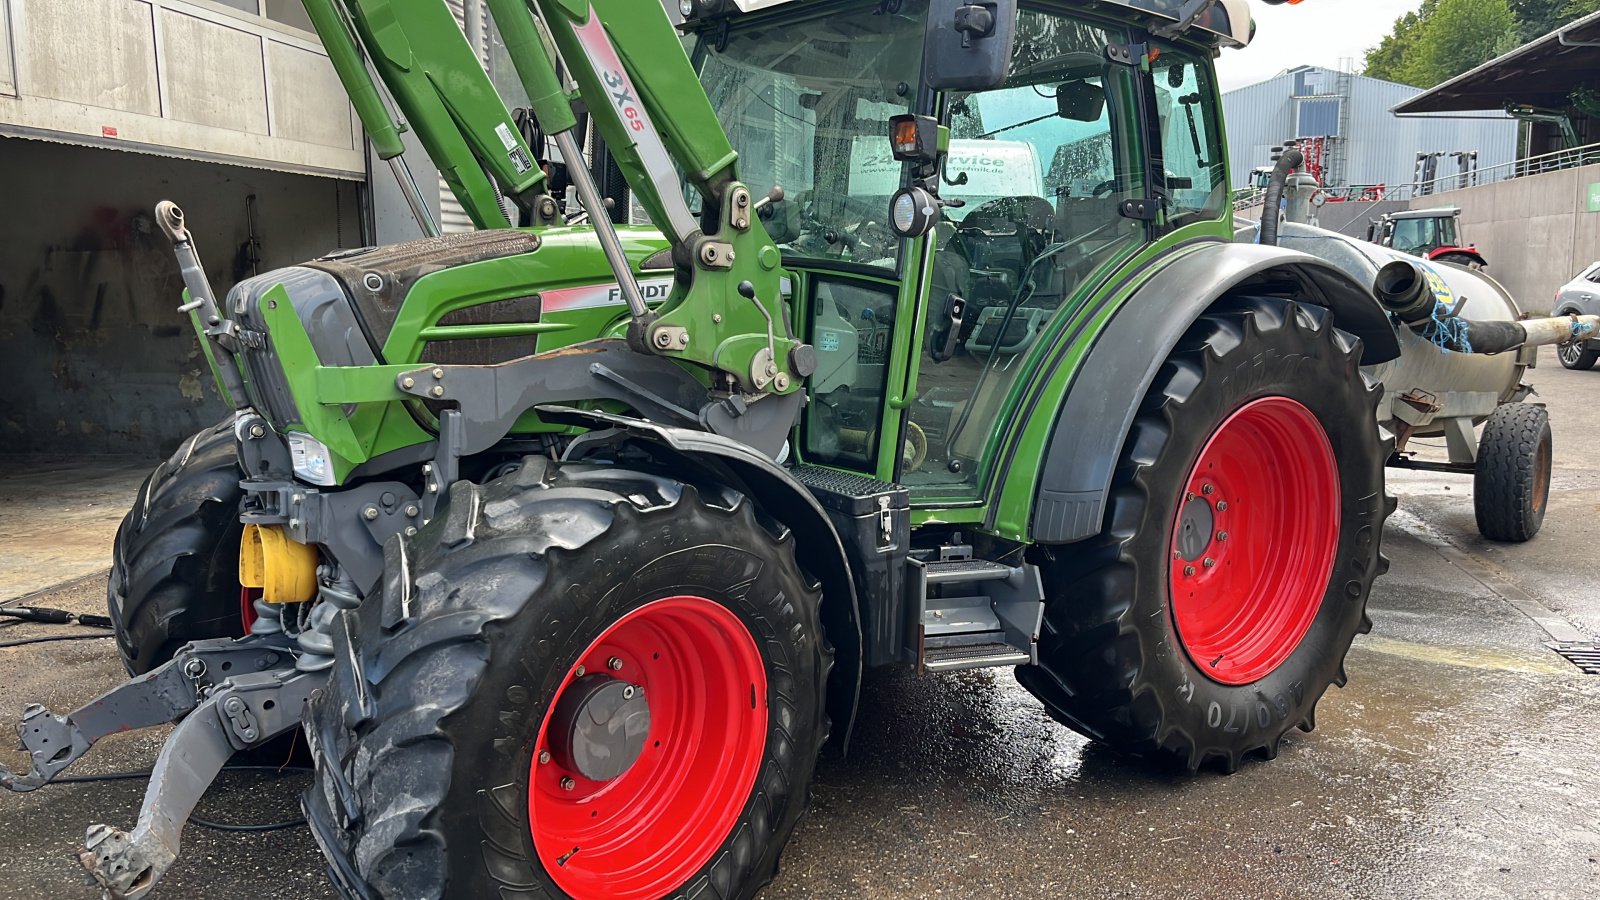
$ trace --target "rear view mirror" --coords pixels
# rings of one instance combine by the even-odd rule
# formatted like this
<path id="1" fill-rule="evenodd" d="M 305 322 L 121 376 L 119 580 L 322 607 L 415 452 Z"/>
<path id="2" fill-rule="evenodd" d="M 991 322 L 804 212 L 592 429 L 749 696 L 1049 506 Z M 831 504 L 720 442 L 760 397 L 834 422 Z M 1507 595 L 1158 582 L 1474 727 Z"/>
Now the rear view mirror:
<path id="1" fill-rule="evenodd" d="M 924 69 L 928 86 L 938 89 L 975 91 L 992 89 L 1002 84 L 1007 76 L 1014 41 L 1017 12 L 1017 0 L 931 0 L 926 40 Z"/>
<path id="2" fill-rule="evenodd" d="M 1105 92 L 1101 87 L 1084 81 L 1074 81 L 1061 83 L 1056 89 L 1057 115 L 1064 119 L 1081 122 L 1097 122 L 1101 118 L 1105 105 Z"/>

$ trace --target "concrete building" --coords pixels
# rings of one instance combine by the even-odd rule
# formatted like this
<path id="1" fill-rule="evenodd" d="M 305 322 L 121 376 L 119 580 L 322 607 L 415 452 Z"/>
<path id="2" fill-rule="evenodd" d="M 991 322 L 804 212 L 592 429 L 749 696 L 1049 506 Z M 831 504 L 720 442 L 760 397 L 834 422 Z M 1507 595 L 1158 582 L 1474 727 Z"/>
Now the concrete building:
<path id="1" fill-rule="evenodd" d="M 1247 186 L 1253 169 L 1271 164 L 1271 149 L 1292 138 L 1322 139 L 1323 182 L 1329 186 L 1380 185 L 1392 188 L 1417 181 L 1418 153 L 1431 155 L 1435 178 L 1457 173 L 1463 160 L 1456 154 L 1477 154 L 1464 161 L 1481 169 L 1514 161 L 1517 155 L 1518 123 L 1502 112 L 1443 114 L 1401 119 L 1390 112 L 1397 105 L 1422 92 L 1417 88 L 1322 67 L 1306 66 L 1290 70 L 1274 78 L 1223 94 L 1234 188 Z"/>
<path id="2" fill-rule="evenodd" d="M 0 203 L 8 214 L 0 222 L 0 381 L 10 387 L 0 399 L 0 451 L 63 454 L 128 451 L 154 456 L 224 413 L 197 342 L 177 307 L 182 287 L 170 247 L 155 227 L 151 210 L 161 198 L 184 206 L 219 295 L 239 277 L 363 242 L 371 230 L 366 193 L 365 140 L 298 0 L 0 0 Z"/>

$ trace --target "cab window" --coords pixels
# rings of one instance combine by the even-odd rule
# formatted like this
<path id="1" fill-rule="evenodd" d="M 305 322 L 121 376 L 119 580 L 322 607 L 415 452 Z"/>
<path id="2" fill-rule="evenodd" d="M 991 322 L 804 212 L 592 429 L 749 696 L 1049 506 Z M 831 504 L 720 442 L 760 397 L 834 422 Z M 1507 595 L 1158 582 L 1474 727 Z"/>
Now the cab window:
<path id="1" fill-rule="evenodd" d="M 1152 65 L 1153 94 L 1159 118 L 1169 220 L 1174 227 L 1221 218 L 1227 198 L 1226 151 L 1222 144 L 1209 67 L 1186 51 L 1163 48 Z"/>

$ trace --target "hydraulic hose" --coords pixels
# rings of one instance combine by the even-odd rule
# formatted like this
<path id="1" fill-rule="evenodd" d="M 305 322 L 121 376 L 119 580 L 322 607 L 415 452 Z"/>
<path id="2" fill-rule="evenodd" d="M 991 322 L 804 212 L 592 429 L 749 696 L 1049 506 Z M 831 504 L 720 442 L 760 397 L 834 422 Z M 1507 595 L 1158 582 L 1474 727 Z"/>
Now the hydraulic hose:
<path id="1" fill-rule="evenodd" d="M 1279 233 L 1279 212 L 1288 176 L 1304 163 L 1304 155 L 1298 150 L 1290 147 L 1282 153 L 1270 176 L 1265 195 L 1260 225 L 1260 244 L 1277 245 Z"/>
<path id="2" fill-rule="evenodd" d="M 1426 272 L 1414 261 L 1397 260 L 1382 267 L 1375 278 L 1373 290 L 1380 303 L 1400 321 L 1449 351 L 1482 354 L 1495 354 L 1529 346 L 1541 346 L 1588 338 L 1600 325 L 1600 318 L 1592 316 L 1572 316 L 1513 321 L 1478 321 L 1456 316 L 1450 308 L 1439 302 L 1429 285 Z"/>

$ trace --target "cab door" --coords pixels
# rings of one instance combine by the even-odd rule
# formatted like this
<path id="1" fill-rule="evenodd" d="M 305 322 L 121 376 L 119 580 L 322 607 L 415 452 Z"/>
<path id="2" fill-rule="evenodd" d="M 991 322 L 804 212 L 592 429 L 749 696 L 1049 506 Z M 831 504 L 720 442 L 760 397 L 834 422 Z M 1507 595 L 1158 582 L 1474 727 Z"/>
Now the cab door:
<path id="1" fill-rule="evenodd" d="M 1026 375 L 1044 363 L 1049 334 L 1082 305 L 1096 286 L 1151 238 L 1150 220 L 1125 214 L 1124 202 L 1147 199 L 1147 166 L 1141 150 L 1137 67 L 1110 62 L 1105 48 L 1129 43 L 1123 28 L 1057 12 L 1024 10 L 1019 16 L 1015 54 L 1007 82 L 994 90 L 946 95 L 944 105 L 951 140 L 940 192 L 949 205 L 930 239 L 934 256 L 919 332 L 920 344 L 904 444 L 913 449 L 898 475 L 922 504 L 976 503 L 996 470 L 994 449 L 1007 425 L 1002 412 Z"/>

